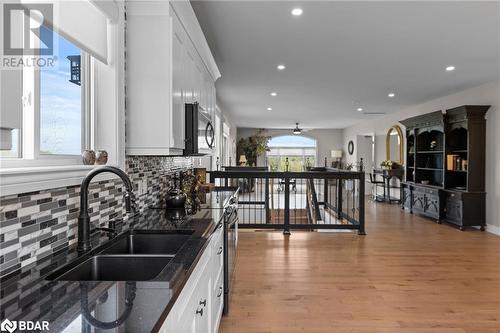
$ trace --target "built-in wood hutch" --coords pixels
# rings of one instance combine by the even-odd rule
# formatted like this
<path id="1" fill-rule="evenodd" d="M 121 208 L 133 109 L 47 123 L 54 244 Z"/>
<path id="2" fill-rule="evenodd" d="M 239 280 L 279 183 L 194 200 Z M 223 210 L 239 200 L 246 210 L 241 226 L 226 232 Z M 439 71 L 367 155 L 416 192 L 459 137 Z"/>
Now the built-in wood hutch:
<path id="1" fill-rule="evenodd" d="M 485 166 L 486 122 L 485 115 L 490 106 L 474 105 L 466 105 L 447 110 L 444 114 L 440 111 L 434 112 L 400 121 L 406 128 L 406 164 L 405 168 L 406 180 L 403 184 L 402 197 L 403 208 L 432 218 L 439 222 L 444 221 L 457 225 L 462 230 L 469 226 L 480 226 L 483 231 L 486 223 L 485 204 Z"/>

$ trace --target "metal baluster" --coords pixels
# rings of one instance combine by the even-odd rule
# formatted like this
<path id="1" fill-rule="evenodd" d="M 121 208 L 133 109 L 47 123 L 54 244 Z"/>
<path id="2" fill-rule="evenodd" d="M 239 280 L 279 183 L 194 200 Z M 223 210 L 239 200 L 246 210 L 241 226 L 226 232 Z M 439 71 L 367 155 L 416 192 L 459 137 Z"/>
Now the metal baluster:
<path id="1" fill-rule="evenodd" d="M 290 179 L 288 175 L 286 175 L 285 178 L 285 184 L 284 205 L 284 235 L 290 235 L 290 183 Z"/>
<path id="2" fill-rule="evenodd" d="M 360 176 L 359 201 L 359 227 L 358 234 L 361 235 L 366 235 L 365 230 L 365 199 L 364 201 L 365 193 L 365 174 L 361 172 Z"/>

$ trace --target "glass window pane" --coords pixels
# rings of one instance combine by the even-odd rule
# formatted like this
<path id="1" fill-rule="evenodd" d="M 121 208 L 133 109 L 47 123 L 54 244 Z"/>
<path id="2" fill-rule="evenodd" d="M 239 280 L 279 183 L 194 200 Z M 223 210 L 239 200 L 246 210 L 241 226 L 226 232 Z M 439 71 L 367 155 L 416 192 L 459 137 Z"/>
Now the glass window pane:
<path id="1" fill-rule="evenodd" d="M 19 129 L 0 129 L 0 133 L 2 142 L 2 147 L 0 150 L 0 157 L 5 158 L 16 158 L 20 157 L 19 142 Z"/>
<path id="2" fill-rule="evenodd" d="M 269 147 L 316 147 L 316 141 L 313 139 L 307 137 L 294 135 L 286 135 L 284 136 L 272 137 L 268 144 Z"/>
<path id="3" fill-rule="evenodd" d="M 80 155 L 82 148 L 82 125 L 81 88 L 79 84 L 79 70 L 71 72 L 71 68 L 77 69 L 79 67 L 81 52 L 79 48 L 67 41 L 56 33 L 54 33 L 54 39 L 58 38 L 55 45 L 58 45 L 58 55 L 57 68 L 42 68 L 40 72 L 40 154 L 53 154 Z M 73 62 L 67 58 L 72 57 Z"/>

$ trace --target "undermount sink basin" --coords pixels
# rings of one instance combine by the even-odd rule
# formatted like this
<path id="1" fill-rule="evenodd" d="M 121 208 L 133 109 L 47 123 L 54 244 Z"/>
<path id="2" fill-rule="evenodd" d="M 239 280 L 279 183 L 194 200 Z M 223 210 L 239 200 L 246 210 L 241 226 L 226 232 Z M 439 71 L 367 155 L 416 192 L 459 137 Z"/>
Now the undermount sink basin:
<path id="1" fill-rule="evenodd" d="M 94 251 L 95 255 L 83 258 L 56 271 L 47 277 L 47 280 L 70 281 L 147 281 L 155 279 L 173 258 L 179 250 L 193 234 L 193 230 L 177 230 L 173 232 L 153 232 L 134 230 L 121 235 Z"/>
<path id="2" fill-rule="evenodd" d="M 115 255 L 96 255 L 88 259 L 75 267 L 63 272 L 56 272 L 46 278 L 49 280 L 68 281 L 148 281 L 153 279 L 158 276 L 165 266 L 172 260 L 173 256 L 137 256 Z"/>
<path id="3" fill-rule="evenodd" d="M 121 238 L 115 240 L 111 245 L 101 252 L 103 254 L 118 254 L 141 255 L 172 255 L 177 253 L 182 246 L 191 236 L 191 232 L 183 234 L 151 233 L 150 234 L 144 233 L 130 233 Z"/>

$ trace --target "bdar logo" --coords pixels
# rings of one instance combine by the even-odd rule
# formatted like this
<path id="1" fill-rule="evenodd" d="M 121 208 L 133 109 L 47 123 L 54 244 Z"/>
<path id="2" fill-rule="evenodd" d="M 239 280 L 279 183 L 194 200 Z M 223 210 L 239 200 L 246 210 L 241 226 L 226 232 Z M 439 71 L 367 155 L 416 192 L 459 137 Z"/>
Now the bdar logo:
<path id="1" fill-rule="evenodd" d="M 0 330 L 2 331 L 6 331 L 10 333 L 13 333 L 17 328 L 17 322 L 15 321 L 10 321 L 9 319 L 5 319 L 0 325 Z"/>

